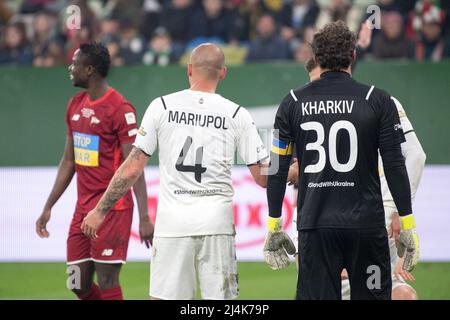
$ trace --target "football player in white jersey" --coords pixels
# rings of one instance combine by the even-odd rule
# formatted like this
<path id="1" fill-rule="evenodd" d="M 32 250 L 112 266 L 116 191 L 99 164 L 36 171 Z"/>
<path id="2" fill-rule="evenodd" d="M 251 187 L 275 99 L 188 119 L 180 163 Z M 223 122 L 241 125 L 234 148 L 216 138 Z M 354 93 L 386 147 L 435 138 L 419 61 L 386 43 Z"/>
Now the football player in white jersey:
<path id="1" fill-rule="evenodd" d="M 216 87 L 226 74 L 223 51 L 213 44 L 202 44 L 193 50 L 187 71 L 191 88 L 154 99 L 146 111 L 131 154 L 118 170 L 101 200 L 85 221 L 86 233 L 92 237 L 110 208 L 128 189 L 140 175 L 150 157 L 159 147 L 160 189 L 154 235 L 151 268 L 150 296 L 154 299 L 194 299 L 198 274 L 202 299 L 235 299 L 238 295 L 238 281 L 232 203 L 233 192 L 230 166 L 234 163 L 236 150 L 249 169 L 256 183 L 262 187 L 266 187 L 268 177 L 261 172 L 268 163 L 268 153 L 260 138 L 253 120 L 246 109 L 216 93 Z"/>
<path id="2" fill-rule="evenodd" d="M 414 300 L 418 299 L 417 292 L 405 281 L 415 281 L 413 275 L 403 269 L 403 258 L 399 258 L 396 246 L 400 231 L 400 222 L 396 207 L 388 187 L 386 179 L 382 170 L 383 166 L 380 156 L 379 158 L 380 178 L 385 215 L 386 225 L 389 230 L 389 241 L 391 261 L 392 279 L 392 300 Z M 422 174 L 425 163 L 426 156 L 410 122 L 400 102 L 396 98 L 391 97 L 397 108 L 399 115 L 406 142 L 401 144 L 402 153 L 405 158 L 405 162 L 411 186 L 411 191 L 412 199 L 414 199 Z M 313 60 L 309 60 L 305 66 L 309 74 L 310 81 L 317 80 L 320 76 L 320 67 Z M 342 300 L 350 300 L 350 285 L 345 268 L 342 273 Z M 297 183 L 298 174 L 295 173 L 298 169 L 296 160 L 292 166 L 288 179 L 292 185 Z M 293 234 L 297 235 L 295 218 L 294 216 L 293 227 Z M 296 238 L 293 243 L 297 243 Z"/>

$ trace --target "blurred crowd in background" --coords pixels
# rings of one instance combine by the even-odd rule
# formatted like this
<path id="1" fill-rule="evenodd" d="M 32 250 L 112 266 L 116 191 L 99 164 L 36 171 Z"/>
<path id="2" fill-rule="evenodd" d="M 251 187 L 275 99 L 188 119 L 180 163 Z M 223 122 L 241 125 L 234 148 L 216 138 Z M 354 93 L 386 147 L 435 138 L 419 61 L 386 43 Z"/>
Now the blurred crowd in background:
<path id="1" fill-rule="evenodd" d="M 402 59 L 439 61 L 450 56 L 450 0 L 0 0 L 0 64 L 32 65 L 38 67 L 70 64 L 73 53 L 81 43 L 95 41 L 104 43 L 109 49 L 114 66 L 141 64 L 164 66 L 173 63 L 185 63 L 191 49 L 202 42 L 214 42 L 223 46 L 228 64 L 238 64 L 261 61 L 293 60 L 303 63 L 311 56 L 310 42 L 315 31 L 331 21 L 344 20 L 353 31 L 360 33 L 359 49 L 364 53 L 364 59 Z M 371 15 L 366 9 L 374 3 L 381 9 L 381 29 L 368 33 L 361 32 L 362 23 Z M 66 8 L 71 5 L 77 5 L 81 11 L 81 29 L 70 29 L 66 23 L 69 15 Z"/>

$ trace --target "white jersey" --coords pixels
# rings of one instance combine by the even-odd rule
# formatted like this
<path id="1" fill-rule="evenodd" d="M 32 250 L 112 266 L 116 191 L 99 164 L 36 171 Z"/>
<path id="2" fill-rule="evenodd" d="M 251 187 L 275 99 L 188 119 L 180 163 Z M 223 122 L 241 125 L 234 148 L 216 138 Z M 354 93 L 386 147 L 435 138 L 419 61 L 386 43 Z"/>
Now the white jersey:
<path id="1" fill-rule="evenodd" d="M 413 127 L 407 116 L 403 107 L 399 101 L 395 98 L 391 97 L 397 108 L 402 128 L 405 135 L 405 142 L 401 144 L 402 153 L 405 158 L 405 161 L 410 183 L 412 200 L 414 199 L 423 171 L 425 159 L 425 154 L 420 143 L 415 135 Z M 392 195 L 389 189 L 384 172 L 381 156 L 379 156 L 379 167 L 381 187 L 383 202 L 385 207 L 396 208 Z M 386 226 L 389 227 L 391 220 L 391 215 L 386 214 Z"/>
<path id="2" fill-rule="evenodd" d="M 153 100 L 146 111 L 134 145 L 148 155 L 153 155 L 158 145 L 159 149 L 160 190 L 155 227 L 155 237 L 177 237 L 219 234 L 234 234 L 232 203 L 233 192 L 231 174 L 231 167 L 235 160 L 236 149 L 246 165 L 255 164 L 269 156 L 259 136 L 255 125 L 247 110 L 217 94 L 195 91 L 187 89 Z"/>

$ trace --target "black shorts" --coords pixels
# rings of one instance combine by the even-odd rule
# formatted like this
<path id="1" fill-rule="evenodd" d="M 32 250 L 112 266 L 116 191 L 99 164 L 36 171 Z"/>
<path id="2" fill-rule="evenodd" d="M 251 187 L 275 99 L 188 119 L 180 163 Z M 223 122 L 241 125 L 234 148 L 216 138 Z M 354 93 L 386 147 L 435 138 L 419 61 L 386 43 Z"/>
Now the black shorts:
<path id="1" fill-rule="evenodd" d="M 351 290 L 351 299 L 378 300 L 390 300 L 392 287 L 390 257 L 387 230 L 383 227 L 370 229 L 325 229 L 303 230 L 299 231 L 298 243 L 299 265 L 296 298 L 301 300 L 308 299 L 318 299 L 341 300 L 341 272 L 344 267 L 348 271 Z"/>

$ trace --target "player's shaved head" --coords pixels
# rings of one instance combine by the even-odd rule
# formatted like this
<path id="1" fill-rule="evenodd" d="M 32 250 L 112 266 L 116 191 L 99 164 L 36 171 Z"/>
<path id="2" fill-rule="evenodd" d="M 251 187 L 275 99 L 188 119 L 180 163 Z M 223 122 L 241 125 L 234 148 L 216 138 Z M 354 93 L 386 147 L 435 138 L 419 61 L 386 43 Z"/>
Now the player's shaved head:
<path id="1" fill-rule="evenodd" d="M 198 46 L 192 51 L 189 64 L 192 66 L 192 73 L 201 78 L 205 80 L 220 80 L 221 72 L 225 66 L 225 59 L 223 51 L 217 46 L 213 44 L 209 43 L 205 43 Z"/>

